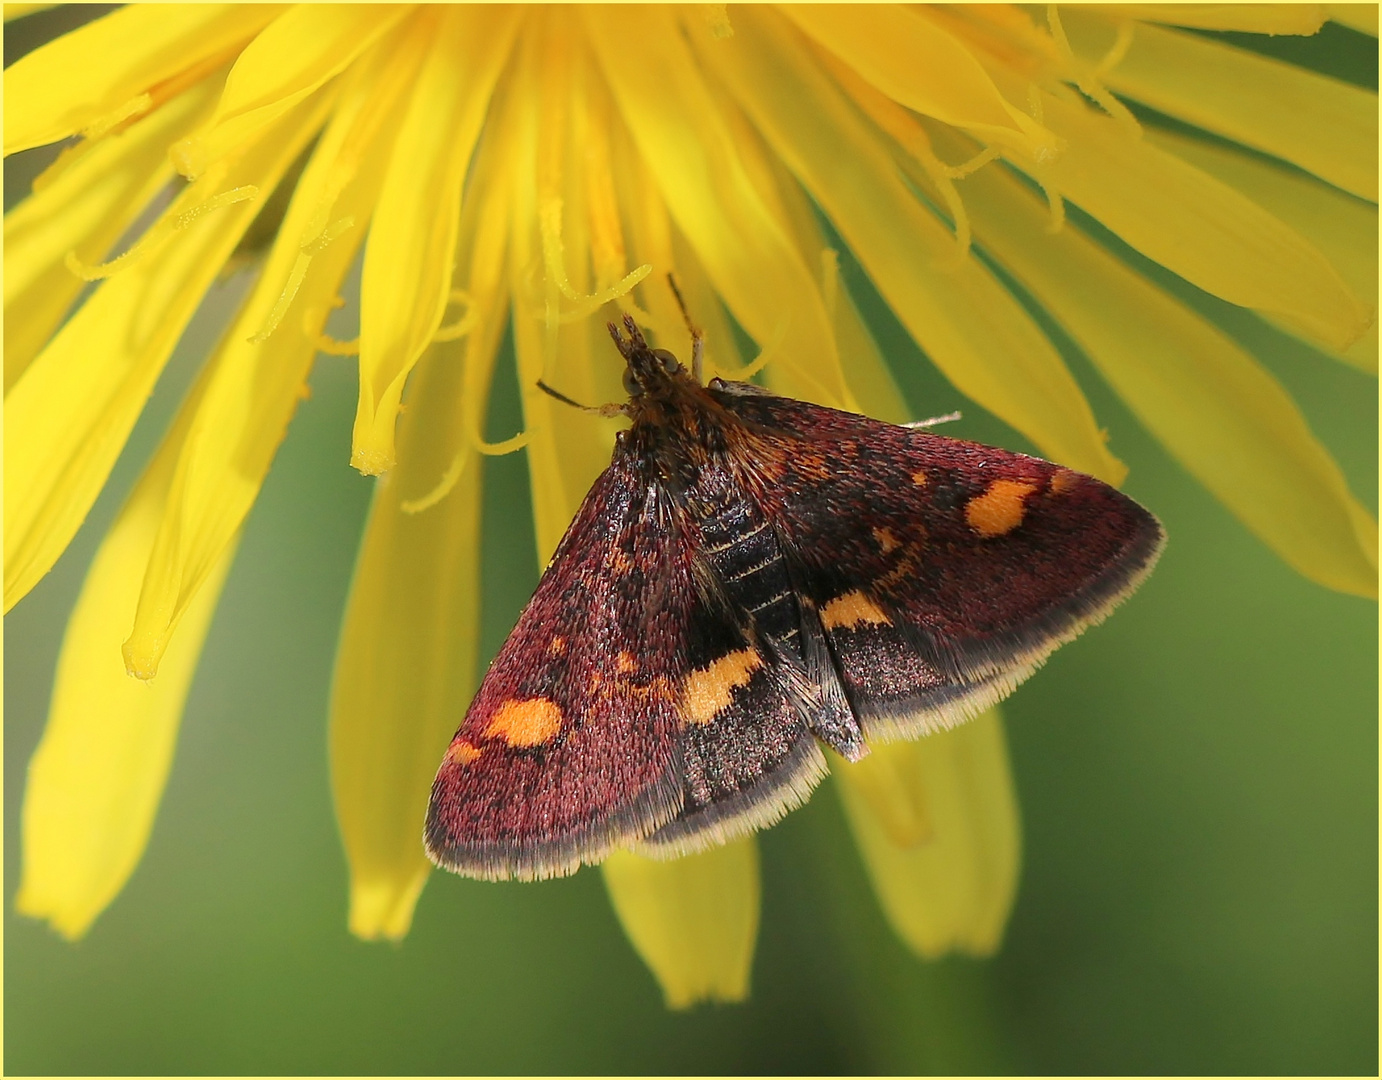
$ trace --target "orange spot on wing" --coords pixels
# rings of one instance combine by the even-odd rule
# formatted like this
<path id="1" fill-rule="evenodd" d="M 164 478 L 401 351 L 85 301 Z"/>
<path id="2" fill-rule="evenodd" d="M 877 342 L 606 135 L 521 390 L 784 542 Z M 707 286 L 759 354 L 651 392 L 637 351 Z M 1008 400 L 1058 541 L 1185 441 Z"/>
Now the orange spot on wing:
<path id="1" fill-rule="evenodd" d="M 481 750 L 464 741 L 457 740 L 449 746 L 446 756 L 448 761 L 462 766 L 469 765 L 481 756 Z"/>
<path id="2" fill-rule="evenodd" d="M 917 486 L 924 486 L 927 482 L 927 476 L 924 470 L 919 469 L 911 474 L 912 482 Z"/>
<path id="3" fill-rule="evenodd" d="M 1058 495 L 1063 494 L 1077 486 L 1080 475 L 1068 469 L 1060 468 L 1050 477 L 1048 490 L 1052 494 Z"/>
<path id="4" fill-rule="evenodd" d="M 549 643 L 548 649 L 549 655 L 560 656 L 566 652 L 567 644 L 566 639 L 561 636 L 554 636 Z"/>
<path id="5" fill-rule="evenodd" d="M 856 590 L 836 598 L 828 603 L 821 612 L 822 624 L 826 630 L 842 627 L 849 628 L 863 624 L 882 625 L 891 625 L 891 619 L 864 592 Z"/>
<path id="6" fill-rule="evenodd" d="M 745 648 L 722 656 L 705 668 L 696 670 L 687 675 L 682 686 L 681 715 L 688 724 L 707 724 L 730 704 L 734 689 L 749 683 L 753 672 L 762 666 L 762 658 L 755 649 Z"/>
<path id="7" fill-rule="evenodd" d="M 616 670 L 623 674 L 628 674 L 637 670 L 637 664 L 632 654 L 626 651 L 621 651 L 616 658 Z"/>
<path id="8" fill-rule="evenodd" d="M 872 532 L 875 539 L 879 545 L 883 554 L 886 555 L 897 549 L 902 543 L 891 530 L 886 528 L 874 528 Z"/>
<path id="9" fill-rule="evenodd" d="M 1025 513 L 1025 497 L 1036 490 L 1036 485 L 1028 482 L 999 479 L 991 482 L 984 493 L 970 500 L 965 507 L 965 518 L 970 527 L 982 537 L 989 538 L 1003 535 L 1011 531 L 1021 524 Z"/>
<path id="10" fill-rule="evenodd" d="M 557 735 L 561 729 L 563 717 L 558 705 L 545 698 L 540 697 L 528 699 L 512 699 L 503 703 L 494 714 L 484 732 L 486 737 L 504 739 L 511 747 L 533 747 L 549 741 Z"/>

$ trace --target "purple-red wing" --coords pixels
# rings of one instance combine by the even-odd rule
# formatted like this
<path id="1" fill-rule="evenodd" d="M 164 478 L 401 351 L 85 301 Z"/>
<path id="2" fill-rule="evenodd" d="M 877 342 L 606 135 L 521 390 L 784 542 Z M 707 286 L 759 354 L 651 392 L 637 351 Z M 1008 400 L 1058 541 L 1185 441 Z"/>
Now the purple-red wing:
<path id="1" fill-rule="evenodd" d="M 426 829 L 428 851 L 443 865 L 475 876 L 532 878 L 564 873 L 671 820 L 682 801 L 676 748 L 679 726 L 675 695 L 684 653 L 680 640 L 694 595 L 688 551 L 667 537 L 668 508 L 631 458 L 619 455 L 591 489 L 532 598 L 490 668 L 453 741 L 433 785 Z"/>
<path id="2" fill-rule="evenodd" d="M 1164 537 L 1158 521 L 1140 505 L 1102 482 L 1029 456 L 876 421 L 786 398 L 711 388 L 712 397 L 745 422 L 762 449 L 736 458 L 793 555 L 800 587 L 819 608 L 855 704 L 865 712 L 880 699 L 906 704 L 924 690 L 939 704 L 1043 656 L 1130 591 L 1154 562 Z M 754 479 L 755 461 L 779 463 L 772 475 Z M 869 602 L 890 617 L 886 625 L 873 618 Z"/>

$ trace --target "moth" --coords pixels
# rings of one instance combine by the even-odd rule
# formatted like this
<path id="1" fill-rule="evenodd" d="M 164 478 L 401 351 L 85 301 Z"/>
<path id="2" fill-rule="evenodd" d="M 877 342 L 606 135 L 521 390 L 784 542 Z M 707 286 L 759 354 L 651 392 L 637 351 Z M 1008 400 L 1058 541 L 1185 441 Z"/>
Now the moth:
<path id="1" fill-rule="evenodd" d="M 439 866 L 474 878 L 533 879 L 564 875 L 626 846 L 648 856 L 675 857 L 764 828 L 807 799 L 828 768 L 823 748 L 857 761 L 872 741 L 918 737 L 959 724 L 1007 695 L 1062 644 L 1105 616 L 1149 574 L 1165 541 L 1159 521 L 1138 503 L 1094 478 L 1027 456 L 774 395 L 755 385 L 714 379 L 702 386 L 700 336 L 693 331 L 693 370 L 689 373 L 669 350 L 651 348 L 634 319 L 608 328 L 626 364 L 627 403 L 603 408 L 633 421 L 616 439 L 611 464 L 594 483 L 511 634 L 492 663 L 435 776 L 425 824 L 425 849 Z"/>

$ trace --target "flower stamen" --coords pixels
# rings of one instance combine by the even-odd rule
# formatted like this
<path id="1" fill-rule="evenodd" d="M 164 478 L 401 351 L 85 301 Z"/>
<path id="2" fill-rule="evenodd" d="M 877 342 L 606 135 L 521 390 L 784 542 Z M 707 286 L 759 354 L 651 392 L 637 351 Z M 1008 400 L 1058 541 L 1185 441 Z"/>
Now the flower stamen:
<path id="1" fill-rule="evenodd" d="M 1051 3 L 1047 8 L 1048 25 L 1062 57 L 1069 66 L 1079 90 L 1096 103 L 1113 119 L 1137 137 L 1141 136 L 1143 130 L 1128 108 L 1102 85 L 1100 77 L 1119 63 L 1130 47 L 1132 38 L 1132 24 L 1126 21 L 1120 24 L 1118 36 L 1108 54 L 1096 65 L 1092 66 L 1076 57 L 1070 45 L 1059 16 L 1057 5 Z"/>
<path id="2" fill-rule="evenodd" d="M 72 273 L 86 281 L 95 281 L 109 277 L 142 258 L 168 240 L 173 234 L 190 226 L 209 212 L 237 203 L 257 198 L 260 189 L 255 185 L 243 185 L 218 194 L 170 217 L 166 215 L 128 250 L 114 259 L 94 266 L 83 262 L 72 249 L 65 257 L 65 264 Z"/>
<path id="3" fill-rule="evenodd" d="M 359 337 L 346 341 L 336 339 L 323 333 L 313 335 L 314 346 L 317 350 L 328 355 L 348 357 L 353 356 L 358 356 L 360 352 L 360 341 Z"/>
<path id="4" fill-rule="evenodd" d="M 400 501 L 399 508 L 401 512 L 411 516 L 422 512 L 436 505 L 450 493 L 463 474 L 466 462 L 466 454 L 457 453 L 436 486 L 429 492 L 418 499 Z"/>
<path id="5" fill-rule="evenodd" d="M 996 148 L 988 147 L 960 166 L 949 166 L 936 156 L 924 127 L 905 109 L 860 78 L 854 70 L 841 63 L 824 50 L 818 50 L 818 54 L 837 80 L 859 107 L 902 151 L 901 163 L 912 179 L 934 188 L 946 205 L 952 219 L 959 259 L 963 260 L 969 253 L 972 241 L 972 231 L 968 213 L 952 181 L 969 175 L 1000 155 Z M 918 178 L 915 166 L 919 166 L 922 175 Z"/>
<path id="6" fill-rule="evenodd" d="M 117 126 L 148 111 L 153 103 L 153 98 L 147 91 L 128 100 L 110 112 L 98 118 L 80 133 L 86 140 L 94 141 L 104 136 Z"/>
<path id="7" fill-rule="evenodd" d="M 586 318 L 605 304 L 621 298 L 651 273 L 651 264 L 644 264 L 631 271 L 613 285 L 590 294 L 579 294 L 569 281 L 564 264 L 564 247 L 561 236 L 562 199 L 553 197 L 545 201 L 540 210 L 540 226 L 543 250 L 543 257 L 547 278 L 566 299 L 576 302 L 576 306 L 565 312 L 557 312 L 555 303 L 549 301 L 547 313 L 547 325 L 566 324 Z"/>

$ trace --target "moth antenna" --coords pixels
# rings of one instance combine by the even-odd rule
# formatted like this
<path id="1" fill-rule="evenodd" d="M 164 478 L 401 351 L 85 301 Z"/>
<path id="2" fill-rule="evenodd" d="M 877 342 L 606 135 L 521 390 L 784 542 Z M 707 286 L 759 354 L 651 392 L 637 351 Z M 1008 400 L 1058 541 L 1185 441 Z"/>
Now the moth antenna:
<path id="1" fill-rule="evenodd" d="M 627 414 L 627 409 L 625 405 L 618 403 L 610 403 L 599 406 L 586 406 L 554 389 L 540 379 L 536 383 L 538 388 L 556 400 L 585 412 L 607 418 Z"/>
<path id="2" fill-rule="evenodd" d="M 673 272 L 668 272 L 667 281 L 679 307 L 692 342 L 692 368 L 696 383 L 703 383 L 703 344 L 704 334 L 693 322 L 682 294 L 677 284 Z"/>

